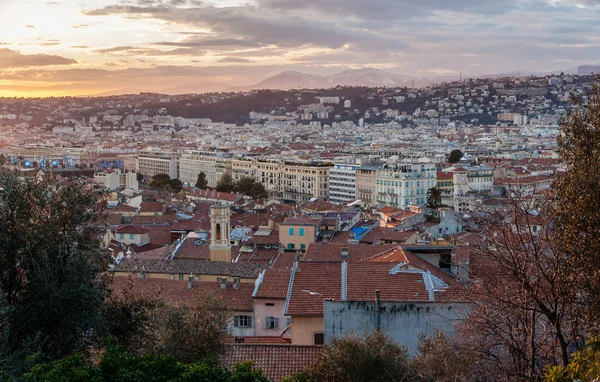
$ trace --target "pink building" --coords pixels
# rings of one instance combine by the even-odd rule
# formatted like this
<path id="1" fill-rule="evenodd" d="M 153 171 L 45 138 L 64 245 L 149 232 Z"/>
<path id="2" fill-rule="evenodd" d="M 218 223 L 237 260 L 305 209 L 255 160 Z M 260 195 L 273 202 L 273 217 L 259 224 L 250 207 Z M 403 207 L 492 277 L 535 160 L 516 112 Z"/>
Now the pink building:
<path id="1" fill-rule="evenodd" d="M 265 269 L 257 281 L 257 285 L 253 294 L 254 304 L 255 332 L 255 336 L 282 336 L 282 332 L 290 325 L 290 318 L 284 315 L 285 306 L 291 269 Z M 289 337 L 291 334 L 288 330 L 284 335 Z"/>

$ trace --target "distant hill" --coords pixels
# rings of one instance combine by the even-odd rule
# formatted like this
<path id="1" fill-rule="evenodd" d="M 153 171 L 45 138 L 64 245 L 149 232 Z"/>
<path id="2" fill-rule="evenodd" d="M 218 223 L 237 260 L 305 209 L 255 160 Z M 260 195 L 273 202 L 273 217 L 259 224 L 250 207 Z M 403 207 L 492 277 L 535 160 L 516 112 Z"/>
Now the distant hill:
<path id="1" fill-rule="evenodd" d="M 581 75 L 585 75 L 596 74 L 600 73 L 600 65 L 582 65 L 577 68 L 577 74 Z"/>
<path id="2" fill-rule="evenodd" d="M 229 86 L 218 83 L 196 83 L 194 84 L 186 85 L 182 85 L 160 91 L 162 93 L 171 95 L 180 94 L 190 94 L 203 93 L 220 92 L 225 90 Z"/>
<path id="3" fill-rule="evenodd" d="M 128 94 L 138 94 L 144 92 L 146 92 L 146 90 L 134 88 L 121 88 L 123 89 L 118 89 L 107 91 L 101 93 L 95 94 L 92 96 L 105 97 L 114 96 Z"/>

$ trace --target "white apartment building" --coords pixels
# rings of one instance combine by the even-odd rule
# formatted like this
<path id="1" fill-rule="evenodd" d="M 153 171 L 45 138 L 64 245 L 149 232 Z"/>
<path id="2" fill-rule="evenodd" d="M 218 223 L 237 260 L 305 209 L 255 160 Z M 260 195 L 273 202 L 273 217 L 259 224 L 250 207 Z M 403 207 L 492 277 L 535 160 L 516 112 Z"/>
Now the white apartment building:
<path id="1" fill-rule="evenodd" d="M 130 172 L 124 173 L 117 169 L 113 171 L 105 171 L 94 174 L 94 181 L 99 184 L 112 191 L 116 190 L 120 188 L 127 188 L 132 189 L 137 191 L 139 187 L 137 179 L 137 174 L 134 172 Z"/>
<path id="2" fill-rule="evenodd" d="M 178 163 L 178 155 L 173 153 L 155 152 L 146 151 L 148 152 L 140 152 L 136 161 L 136 171 L 141 173 L 146 177 L 151 177 L 158 174 L 167 174 L 172 178 L 179 178 Z"/>
<path id="3" fill-rule="evenodd" d="M 333 203 L 340 204 L 356 200 L 356 169 L 361 166 L 355 164 L 337 163 L 329 170 L 330 182 L 329 200 Z"/>
<path id="4" fill-rule="evenodd" d="M 181 155 L 179 162 L 179 166 L 180 180 L 191 185 L 195 185 L 199 173 L 203 172 L 206 176 L 207 183 L 208 187 L 215 187 L 223 174 L 224 173 L 230 171 L 232 156 L 230 153 L 204 150 L 188 150 Z"/>
<path id="5" fill-rule="evenodd" d="M 424 206 L 427 202 L 427 191 L 436 185 L 436 167 L 432 164 L 414 164 L 397 163 L 393 164 L 384 164 L 377 170 L 376 179 L 376 202 L 377 206 L 392 205 L 403 209 L 410 205 Z"/>

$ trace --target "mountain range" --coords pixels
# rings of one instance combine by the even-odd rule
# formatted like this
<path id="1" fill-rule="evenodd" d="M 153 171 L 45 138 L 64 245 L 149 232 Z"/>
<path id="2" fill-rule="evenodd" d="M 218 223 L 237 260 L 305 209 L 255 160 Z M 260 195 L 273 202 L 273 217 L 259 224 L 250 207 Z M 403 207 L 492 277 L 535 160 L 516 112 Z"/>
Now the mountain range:
<path id="1" fill-rule="evenodd" d="M 158 91 L 158 93 L 174 95 L 181 94 L 217 92 L 223 91 L 228 92 L 245 91 L 263 89 L 276 89 L 280 90 L 330 88 L 338 86 L 399 87 L 403 86 L 420 87 L 443 82 L 457 81 L 460 77 L 456 75 L 427 77 L 415 77 L 397 74 L 374 68 L 364 68 L 362 69 L 349 69 L 330 76 L 323 76 L 293 71 L 286 71 L 273 76 L 253 85 L 229 87 L 231 85 L 216 83 L 199 83 L 179 86 Z M 533 72 L 521 70 L 517 71 L 477 76 L 483 78 L 519 77 L 535 75 L 543 75 L 564 73 L 581 75 L 595 73 L 600 73 L 600 65 L 583 65 L 573 68 L 548 72 Z M 134 94 L 145 91 L 138 89 L 119 89 L 95 95 L 99 96 L 106 96 L 122 94 Z"/>

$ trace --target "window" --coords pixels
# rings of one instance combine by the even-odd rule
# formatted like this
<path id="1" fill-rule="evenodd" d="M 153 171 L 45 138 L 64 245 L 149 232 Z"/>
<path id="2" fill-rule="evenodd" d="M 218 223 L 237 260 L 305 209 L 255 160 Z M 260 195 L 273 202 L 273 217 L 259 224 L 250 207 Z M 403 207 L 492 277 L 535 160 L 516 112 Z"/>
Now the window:
<path id="1" fill-rule="evenodd" d="M 182 281 L 184 280 L 184 275 L 183 274 L 179 274 L 178 277 L 179 280 Z"/>
<path id="2" fill-rule="evenodd" d="M 290 236 L 294 236 L 294 228 L 292 227 L 288 229 L 288 235 Z"/>
<path id="3" fill-rule="evenodd" d="M 290 326 L 292 322 L 292 318 L 291 317 L 287 317 L 286 320 L 286 327 L 289 327 Z"/>
<path id="4" fill-rule="evenodd" d="M 295 248 L 295 244 L 293 243 L 288 243 L 287 248 L 289 249 L 293 249 Z"/>
<path id="5" fill-rule="evenodd" d="M 268 329 L 278 329 L 278 318 L 276 317 L 266 317 L 265 322 L 265 328 Z"/>
<path id="6" fill-rule="evenodd" d="M 315 333 L 314 336 L 314 345 L 324 345 L 324 334 L 322 333 Z"/>
<path id="7" fill-rule="evenodd" d="M 252 326 L 252 317 L 250 316 L 234 316 L 234 327 L 245 328 L 251 328 Z"/>
<path id="8" fill-rule="evenodd" d="M 272 303 L 265 303 L 265 306 L 270 306 L 272 307 L 276 304 Z"/>
<path id="9" fill-rule="evenodd" d="M 305 231 L 304 228 L 299 228 L 299 236 L 304 236 Z"/>
<path id="10" fill-rule="evenodd" d="M 120 235 L 120 239 L 124 239 L 124 235 L 122 232 Z"/>
<path id="11" fill-rule="evenodd" d="M 132 240 L 134 239 L 134 234 L 129 234 L 129 239 Z"/>
<path id="12" fill-rule="evenodd" d="M 303 243 L 300 244 L 300 249 L 303 250 L 307 249 L 306 248 L 306 245 Z"/>

